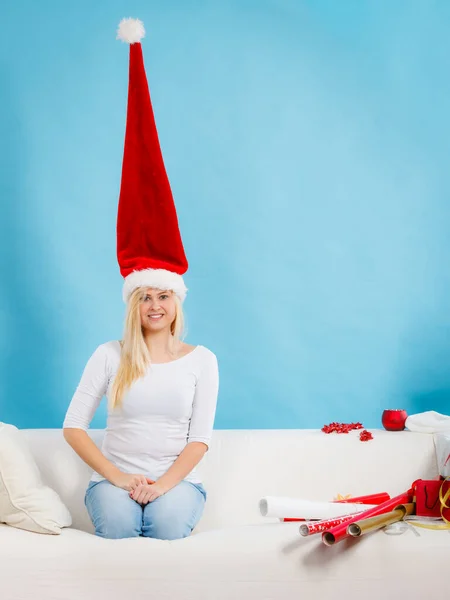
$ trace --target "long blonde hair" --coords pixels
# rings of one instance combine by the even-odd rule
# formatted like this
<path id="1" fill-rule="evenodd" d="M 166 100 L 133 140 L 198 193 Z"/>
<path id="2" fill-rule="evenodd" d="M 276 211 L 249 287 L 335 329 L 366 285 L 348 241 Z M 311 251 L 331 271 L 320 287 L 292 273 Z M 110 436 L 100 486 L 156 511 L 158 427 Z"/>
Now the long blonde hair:
<path id="1" fill-rule="evenodd" d="M 139 287 L 132 293 L 127 303 L 123 340 L 121 342 L 121 356 L 119 365 L 112 388 L 110 403 L 111 408 L 115 409 L 121 405 L 124 393 L 133 383 L 144 375 L 151 363 L 149 352 L 145 342 L 141 324 L 140 311 L 140 305 L 145 297 L 147 288 Z M 181 302 L 178 296 L 174 294 L 176 309 L 175 317 L 171 325 L 171 337 L 169 343 L 169 350 L 171 354 L 175 355 L 184 334 L 185 319 Z"/>

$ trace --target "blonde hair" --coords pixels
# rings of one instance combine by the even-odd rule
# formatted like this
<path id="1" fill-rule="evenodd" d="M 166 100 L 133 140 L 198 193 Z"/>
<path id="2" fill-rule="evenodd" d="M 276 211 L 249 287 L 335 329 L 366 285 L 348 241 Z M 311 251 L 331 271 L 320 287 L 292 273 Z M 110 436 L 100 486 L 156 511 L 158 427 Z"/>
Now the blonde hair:
<path id="1" fill-rule="evenodd" d="M 112 409 L 117 408 L 121 405 L 124 393 L 130 388 L 133 383 L 144 375 L 151 362 L 149 352 L 143 336 L 140 313 L 140 305 L 145 297 L 147 288 L 139 287 L 132 293 L 127 303 L 123 340 L 121 342 L 121 356 L 118 370 L 113 384 L 110 403 Z M 175 317 L 170 327 L 171 335 L 169 342 L 169 350 L 171 354 L 175 355 L 184 334 L 185 320 L 181 302 L 178 296 L 174 294 L 176 309 Z"/>

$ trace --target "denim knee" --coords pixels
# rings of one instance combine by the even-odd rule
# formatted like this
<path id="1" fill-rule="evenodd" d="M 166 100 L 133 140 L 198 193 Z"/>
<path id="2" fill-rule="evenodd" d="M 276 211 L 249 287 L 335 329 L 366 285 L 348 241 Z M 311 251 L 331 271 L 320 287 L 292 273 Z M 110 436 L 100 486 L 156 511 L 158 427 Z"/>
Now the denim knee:
<path id="1" fill-rule="evenodd" d="M 145 537 L 163 540 L 174 540 L 187 537 L 191 534 L 192 530 L 191 526 L 186 521 L 173 519 L 171 521 L 161 520 L 147 524 L 144 523 L 142 530 Z"/>
<path id="2" fill-rule="evenodd" d="M 105 480 L 100 482 L 92 482 L 88 487 L 85 498 L 85 504 L 95 529 L 95 534 L 100 537 L 111 539 L 119 539 L 137 537 L 142 535 L 142 508 L 128 496 L 128 492 L 114 486 Z"/>
<path id="3" fill-rule="evenodd" d="M 189 536 L 201 517 L 204 507 L 206 494 L 202 486 L 183 481 L 174 488 L 148 505 L 144 508 L 142 532 L 143 536 L 157 539 L 170 540 L 180 539 Z"/>

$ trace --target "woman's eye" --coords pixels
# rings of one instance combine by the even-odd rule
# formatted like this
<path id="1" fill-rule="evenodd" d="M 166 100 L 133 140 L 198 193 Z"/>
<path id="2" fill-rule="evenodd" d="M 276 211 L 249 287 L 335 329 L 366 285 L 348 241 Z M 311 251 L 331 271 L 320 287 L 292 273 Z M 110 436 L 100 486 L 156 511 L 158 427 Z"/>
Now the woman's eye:
<path id="1" fill-rule="evenodd" d="M 158 297 L 160 298 L 158 299 L 162 300 L 167 299 L 169 296 L 166 294 L 164 294 Z M 151 300 L 151 297 L 147 295 L 146 297 L 145 295 L 144 301 L 148 301 Z"/>

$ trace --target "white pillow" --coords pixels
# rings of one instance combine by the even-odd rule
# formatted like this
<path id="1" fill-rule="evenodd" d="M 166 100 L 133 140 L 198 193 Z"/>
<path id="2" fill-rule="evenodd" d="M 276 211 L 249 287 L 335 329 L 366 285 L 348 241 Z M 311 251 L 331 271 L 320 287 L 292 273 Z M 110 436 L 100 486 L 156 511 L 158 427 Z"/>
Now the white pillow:
<path id="1" fill-rule="evenodd" d="M 70 526 L 72 522 L 71 515 L 56 492 L 43 484 L 39 470 L 23 435 L 15 426 L 0 422 L 0 522 L 22 529 L 38 533 L 53 534 L 61 534 L 61 528 Z"/>

